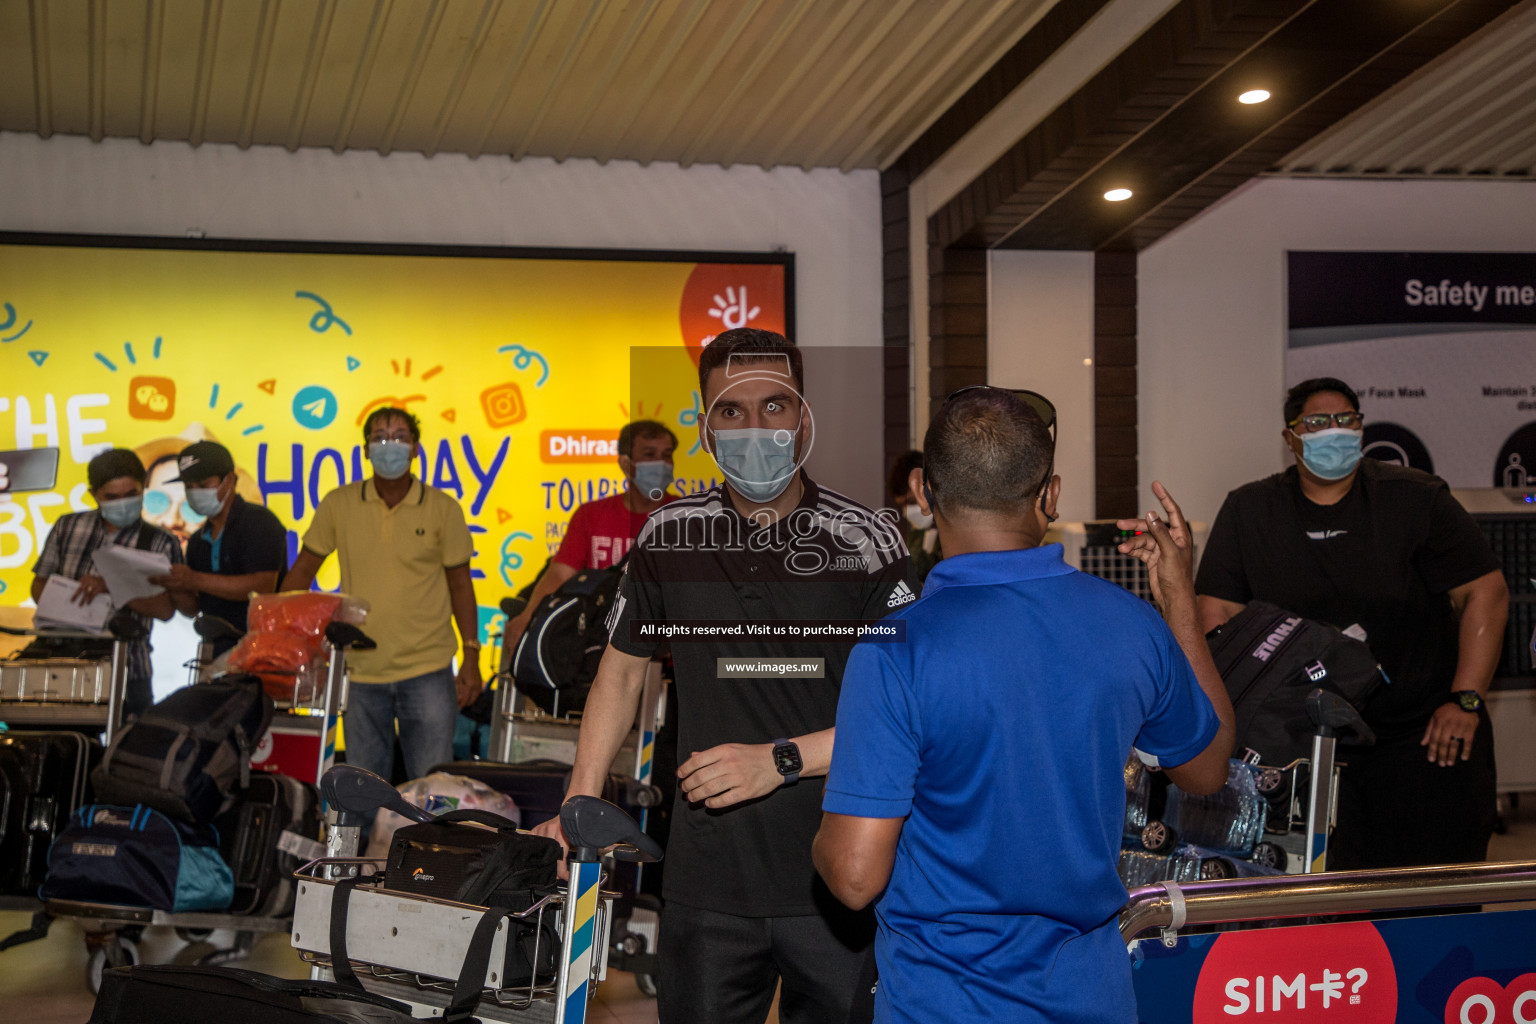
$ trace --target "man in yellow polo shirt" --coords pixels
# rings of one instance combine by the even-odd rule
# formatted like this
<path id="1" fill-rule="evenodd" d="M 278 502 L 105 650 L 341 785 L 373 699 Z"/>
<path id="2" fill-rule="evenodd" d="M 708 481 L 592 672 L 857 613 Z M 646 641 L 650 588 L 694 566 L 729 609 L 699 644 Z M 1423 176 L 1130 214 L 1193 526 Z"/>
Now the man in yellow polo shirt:
<path id="1" fill-rule="evenodd" d="M 336 551 L 340 564 L 342 590 L 371 603 L 365 630 L 377 643 L 377 650 L 349 652 L 350 694 L 344 721 L 348 762 L 390 778 L 396 722 L 408 777 L 423 777 L 434 765 L 450 760 L 458 709 L 471 703 L 484 687 L 479 668 L 478 615 L 470 569 L 472 542 L 461 508 L 453 498 L 415 478 L 410 470 L 419 451 L 420 425 L 416 417 L 403 409 L 385 407 L 368 415 L 363 431 L 374 476 L 333 490 L 320 502 L 296 560 L 283 581 L 282 590 L 308 590 L 325 559 Z M 465 641 L 457 678 L 450 665 L 459 647 L 453 623 Z"/>

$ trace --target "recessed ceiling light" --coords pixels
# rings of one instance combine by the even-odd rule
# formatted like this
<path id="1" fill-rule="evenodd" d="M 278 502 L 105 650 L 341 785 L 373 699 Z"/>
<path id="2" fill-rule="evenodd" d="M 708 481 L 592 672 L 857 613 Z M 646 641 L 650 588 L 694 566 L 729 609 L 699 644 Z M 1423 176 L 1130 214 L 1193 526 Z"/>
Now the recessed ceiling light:
<path id="1" fill-rule="evenodd" d="M 1252 89 L 1241 94 L 1238 98 L 1239 102 L 1250 105 L 1261 103 L 1268 100 L 1271 95 L 1269 91 L 1262 89 Z"/>
<path id="2" fill-rule="evenodd" d="M 1105 199 L 1112 202 L 1119 202 L 1130 198 L 1133 194 L 1130 189 L 1122 188 L 1108 190 L 1104 195 Z"/>

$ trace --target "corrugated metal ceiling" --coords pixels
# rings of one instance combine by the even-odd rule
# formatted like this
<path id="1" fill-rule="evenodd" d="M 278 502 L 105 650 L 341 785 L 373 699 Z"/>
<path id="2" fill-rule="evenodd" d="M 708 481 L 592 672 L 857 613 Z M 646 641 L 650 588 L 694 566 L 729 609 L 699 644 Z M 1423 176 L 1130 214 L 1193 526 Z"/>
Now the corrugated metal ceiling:
<path id="1" fill-rule="evenodd" d="M 1536 0 L 1527 0 L 1371 103 L 1288 156 L 1273 173 L 1300 176 L 1359 176 L 1413 178 L 1477 178 L 1536 177 Z"/>
<path id="2" fill-rule="evenodd" d="M 3 0 L 0 4 L 0 130 L 177 140 L 374 150 L 663 161 L 857 168 L 887 164 L 1034 23 L 1054 0 Z"/>

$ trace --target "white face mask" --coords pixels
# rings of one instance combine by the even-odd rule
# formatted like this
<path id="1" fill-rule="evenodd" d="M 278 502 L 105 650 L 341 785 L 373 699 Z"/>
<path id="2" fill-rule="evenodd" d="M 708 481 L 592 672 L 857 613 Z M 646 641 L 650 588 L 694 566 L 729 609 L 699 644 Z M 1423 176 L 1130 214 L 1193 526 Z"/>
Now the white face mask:
<path id="1" fill-rule="evenodd" d="M 927 529 L 933 525 L 933 516 L 922 512 L 921 508 L 914 502 L 905 505 L 905 516 L 910 525 L 917 529 Z"/>

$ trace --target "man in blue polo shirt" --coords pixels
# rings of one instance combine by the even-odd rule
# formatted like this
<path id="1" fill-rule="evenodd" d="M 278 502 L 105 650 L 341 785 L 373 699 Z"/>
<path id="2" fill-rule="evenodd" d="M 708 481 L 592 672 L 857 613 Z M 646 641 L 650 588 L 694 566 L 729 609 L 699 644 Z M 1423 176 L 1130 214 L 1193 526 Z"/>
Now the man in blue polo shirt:
<path id="1" fill-rule="evenodd" d="M 1135 1021 L 1128 957 L 1115 925 L 1127 893 L 1115 873 L 1124 808 L 1123 765 L 1132 745 L 1162 765 L 1178 786 L 1201 794 L 1223 785 L 1234 737 L 1231 708 L 1197 622 L 1188 528 L 1167 491 L 1153 485 L 1168 515 L 1121 525 L 1148 531 L 1121 549 L 1146 561 L 1166 624 L 1149 605 L 1121 588 L 1065 565 L 1060 545 L 1038 546 L 1055 513 L 1060 483 L 1052 472 L 1054 441 L 1040 415 L 1008 390 L 982 387 L 956 393 L 939 411 L 926 434 L 921 504 L 935 516 L 946 557 L 928 575 L 922 598 L 889 618 L 906 620 L 906 642 L 856 646 L 844 676 L 814 861 L 834 894 L 856 909 L 874 901 L 879 921 L 875 1021 Z"/>

